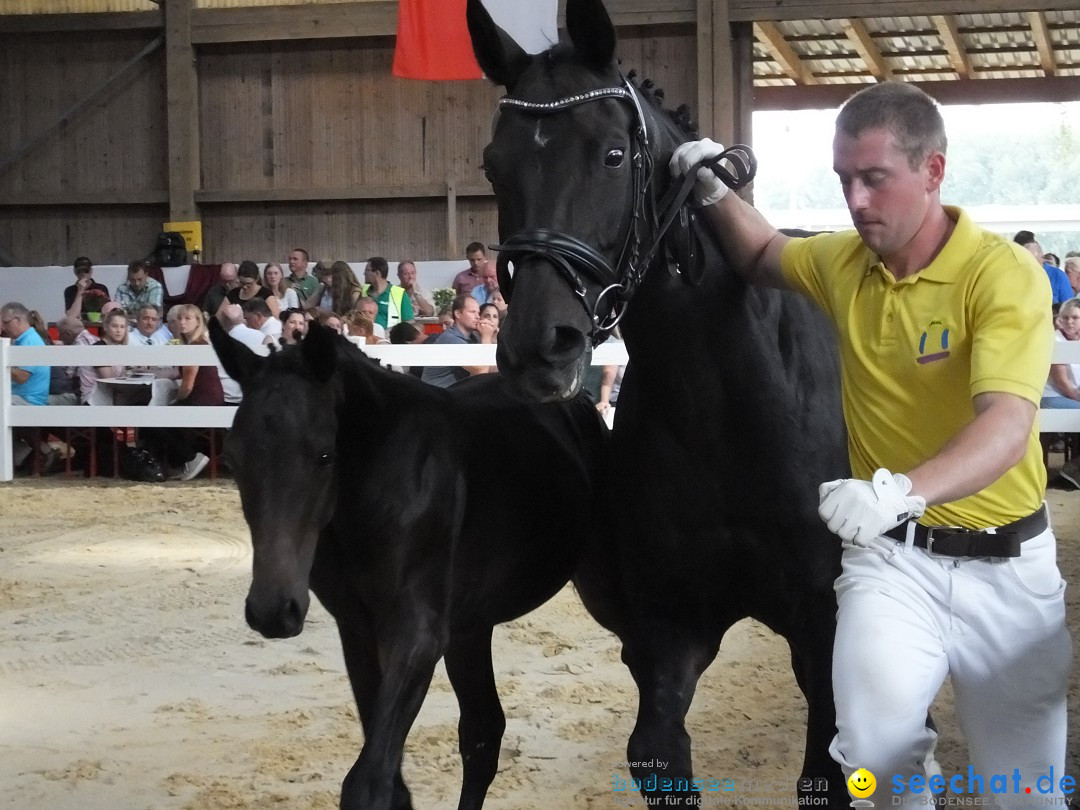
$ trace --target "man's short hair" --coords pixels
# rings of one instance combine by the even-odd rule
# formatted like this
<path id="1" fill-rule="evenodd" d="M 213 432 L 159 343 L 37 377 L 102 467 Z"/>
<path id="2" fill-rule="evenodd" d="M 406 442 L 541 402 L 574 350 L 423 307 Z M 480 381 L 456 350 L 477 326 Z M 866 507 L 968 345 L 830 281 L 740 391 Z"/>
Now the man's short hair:
<path id="1" fill-rule="evenodd" d="M 83 268 L 92 269 L 92 262 L 87 256 L 78 256 L 73 263 L 73 269 L 78 270 Z"/>
<path id="2" fill-rule="evenodd" d="M 253 314 L 257 314 L 265 318 L 270 318 L 272 313 L 265 299 L 254 297 L 242 303 L 242 308 L 245 315 Z"/>
<path id="3" fill-rule="evenodd" d="M 302 248 L 295 248 L 290 252 L 296 252 L 301 253 L 306 263 L 309 260 L 309 256 L 308 251 Z"/>
<path id="4" fill-rule="evenodd" d="M 30 311 L 26 306 L 19 302 L 9 302 L 0 307 L 0 314 L 6 315 L 10 317 L 19 317 L 29 322 Z"/>
<path id="5" fill-rule="evenodd" d="M 397 266 L 397 270 L 398 274 L 400 274 L 402 267 L 406 265 L 412 265 L 415 270 L 416 265 L 414 260 L 401 260 Z"/>
<path id="6" fill-rule="evenodd" d="M 463 310 L 466 303 L 471 300 L 473 301 L 477 300 L 469 293 L 463 293 L 456 296 L 453 300 L 451 306 L 451 312 L 456 313 Z"/>
<path id="7" fill-rule="evenodd" d="M 476 252 L 482 252 L 486 257 L 486 248 L 481 242 L 471 242 L 466 247 L 465 251 L 466 255 Z"/>
<path id="8" fill-rule="evenodd" d="M 383 257 L 379 256 L 368 258 L 367 264 L 384 279 L 388 277 L 389 269 L 387 260 Z"/>
<path id="9" fill-rule="evenodd" d="M 899 149 L 907 158 L 910 168 L 915 169 L 928 156 L 935 152 L 946 153 L 947 143 L 944 124 L 937 102 L 925 92 L 909 83 L 886 81 L 869 87 L 854 94 L 843 105 L 836 119 L 836 130 L 856 139 L 868 130 L 883 128 L 893 135 Z"/>
<path id="10" fill-rule="evenodd" d="M 410 344 L 418 338 L 421 334 L 418 328 L 409 322 L 400 322 L 391 327 L 388 333 L 389 339 L 392 344 Z"/>
<path id="11" fill-rule="evenodd" d="M 1063 269 L 1068 269 L 1072 267 L 1075 267 L 1077 271 L 1080 271 L 1080 255 L 1067 257 L 1064 261 Z"/>
<path id="12" fill-rule="evenodd" d="M 155 304 L 148 303 L 141 306 L 136 310 L 135 315 L 136 319 L 140 317 L 144 311 L 150 310 L 154 312 L 160 319 L 162 315 L 161 309 Z"/>
<path id="13" fill-rule="evenodd" d="M 1035 242 L 1036 240 L 1034 233 L 1029 230 L 1022 230 L 1017 232 L 1013 239 L 1014 242 L 1022 246 Z"/>
<path id="14" fill-rule="evenodd" d="M 137 259 L 128 264 L 127 270 L 127 274 L 130 275 L 140 272 L 144 272 L 149 273 L 150 267 L 151 265 L 146 261 L 142 259 Z"/>

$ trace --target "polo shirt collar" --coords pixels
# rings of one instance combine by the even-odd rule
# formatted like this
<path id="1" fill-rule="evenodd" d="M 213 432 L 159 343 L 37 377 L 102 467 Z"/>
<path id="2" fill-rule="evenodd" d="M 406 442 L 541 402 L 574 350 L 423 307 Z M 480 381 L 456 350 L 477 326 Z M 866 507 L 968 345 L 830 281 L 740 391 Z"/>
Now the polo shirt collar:
<path id="1" fill-rule="evenodd" d="M 966 260 L 974 251 L 978 244 L 981 235 L 978 227 L 962 209 L 956 206 L 943 206 L 947 214 L 955 223 L 953 231 L 941 250 L 928 266 L 909 278 L 911 284 L 920 279 L 943 283 L 955 283 L 959 278 L 959 272 Z M 868 250 L 868 275 L 876 269 L 885 276 L 886 270 L 878 255 Z M 902 283 L 906 280 L 897 281 L 893 283 Z M 886 278 L 892 278 L 890 273 Z"/>

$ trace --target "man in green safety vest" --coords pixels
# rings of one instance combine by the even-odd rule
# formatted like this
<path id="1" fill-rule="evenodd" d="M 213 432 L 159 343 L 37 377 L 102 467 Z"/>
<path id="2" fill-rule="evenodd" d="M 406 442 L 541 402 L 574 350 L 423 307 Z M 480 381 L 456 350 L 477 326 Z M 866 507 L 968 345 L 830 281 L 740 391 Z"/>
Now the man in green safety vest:
<path id="1" fill-rule="evenodd" d="M 386 330 L 403 321 L 411 321 L 414 316 L 411 300 L 402 287 L 390 284 L 388 280 L 389 267 L 386 259 L 382 257 L 371 257 L 366 264 L 364 272 L 365 283 L 362 288 L 362 296 L 373 298 L 378 304 L 378 313 L 375 322 Z"/>

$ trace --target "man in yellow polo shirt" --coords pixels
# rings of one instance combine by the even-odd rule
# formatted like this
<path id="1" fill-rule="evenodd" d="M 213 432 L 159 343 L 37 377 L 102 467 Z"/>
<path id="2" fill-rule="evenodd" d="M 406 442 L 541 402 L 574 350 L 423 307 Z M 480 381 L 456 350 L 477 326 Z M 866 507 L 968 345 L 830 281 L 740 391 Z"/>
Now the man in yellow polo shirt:
<path id="1" fill-rule="evenodd" d="M 954 792 L 992 792 L 999 806 L 1020 805 L 1031 792 L 1060 794 L 1065 773 L 1066 683 L 1072 656 L 1054 540 L 1042 501 L 1045 482 L 1035 418 L 1053 346 L 1050 291 L 1044 271 L 1016 244 L 978 228 L 964 212 L 939 201 L 946 166 L 944 125 L 934 100 L 911 85 L 886 81 L 855 94 L 838 113 L 833 159 L 855 230 L 800 239 L 783 236 L 702 166 L 694 191 L 730 260 L 753 283 L 796 289 L 815 300 L 836 325 L 842 360 L 843 404 L 853 478 L 820 484 L 820 516 L 843 543 L 843 571 L 836 584 L 839 605 L 833 667 L 838 732 L 830 751 L 847 775 L 866 767 L 893 794 L 940 794 L 945 782 L 920 782 L 937 736 L 924 726 L 927 711 L 947 674 L 955 687 L 957 715 L 967 737 L 973 772 L 984 778 L 948 784 Z M 721 153 L 724 147 L 706 139 L 679 147 L 670 163 L 675 175 Z M 992 790 L 993 775 L 1009 775 L 1007 792 Z"/>

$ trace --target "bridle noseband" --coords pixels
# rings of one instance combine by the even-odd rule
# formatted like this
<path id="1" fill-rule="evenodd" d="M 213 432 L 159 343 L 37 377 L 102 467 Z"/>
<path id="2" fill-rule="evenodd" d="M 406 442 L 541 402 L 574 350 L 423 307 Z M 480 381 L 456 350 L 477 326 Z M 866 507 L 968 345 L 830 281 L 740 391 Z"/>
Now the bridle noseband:
<path id="1" fill-rule="evenodd" d="M 602 342 L 623 317 L 627 305 L 654 259 L 675 219 L 681 215 L 683 226 L 687 228 L 690 217 L 687 206 L 699 166 L 708 165 L 725 184 L 736 190 L 748 184 L 756 173 L 756 159 L 748 146 L 735 145 L 713 160 L 703 161 L 686 173 L 681 184 L 673 184 L 658 204 L 654 192 L 654 160 L 649 141 L 649 120 L 632 83 L 621 76 L 624 86 L 595 89 L 549 102 L 532 102 L 506 96 L 499 101 L 499 110 L 505 107 L 538 116 L 560 112 L 574 106 L 602 99 L 613 98 L 631 103 L 636 117 L 632 132 L 633 205 L 625 239 L 614 267 L 594 248 L 572 235 L 542 228 L 520 232 L 490 248 L 499 252 L 497 267 L 500 286 L 508 303 L 513 293 L 509 262 L 517 264 L 532 257 L 540 257 L 552 264 L 579 298 L 591 323 L 590 339 L 594 347 Z M 583 275 L 599 285 L 600 291 L 591 299 Z M 654 234 L 651 244 L 643 251 L 649 233 Z"/>

